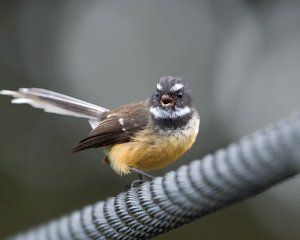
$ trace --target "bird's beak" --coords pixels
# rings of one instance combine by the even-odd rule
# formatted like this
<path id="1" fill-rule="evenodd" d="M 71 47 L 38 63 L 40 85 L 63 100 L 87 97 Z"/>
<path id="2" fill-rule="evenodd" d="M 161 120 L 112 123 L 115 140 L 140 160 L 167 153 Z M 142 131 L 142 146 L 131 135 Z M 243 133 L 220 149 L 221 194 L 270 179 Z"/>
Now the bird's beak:
<path id="1" fill-rule="evenodd" d="M 161 98 L 160 102 L 161 104 L 161 106 L 166 107 L 170 107 L 174 106 L 175 102 L 173 98 L 169 95 L 168 94 L 164 94 Z"/>

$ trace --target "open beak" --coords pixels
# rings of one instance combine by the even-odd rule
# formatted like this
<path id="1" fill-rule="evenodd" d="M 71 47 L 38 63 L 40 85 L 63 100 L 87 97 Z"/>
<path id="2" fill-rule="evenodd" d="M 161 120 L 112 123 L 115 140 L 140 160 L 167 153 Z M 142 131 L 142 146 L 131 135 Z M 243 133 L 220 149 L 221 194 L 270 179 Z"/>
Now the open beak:
<path id="1" fill-rule="evenodd" d="M 161 106 L 166 107 L 170 107 L 174 106 L 175 103 L 173 98 L 169 95 L 168 94 L 164 94 L 161 98 L 160 102 L 161 104 Z"/>

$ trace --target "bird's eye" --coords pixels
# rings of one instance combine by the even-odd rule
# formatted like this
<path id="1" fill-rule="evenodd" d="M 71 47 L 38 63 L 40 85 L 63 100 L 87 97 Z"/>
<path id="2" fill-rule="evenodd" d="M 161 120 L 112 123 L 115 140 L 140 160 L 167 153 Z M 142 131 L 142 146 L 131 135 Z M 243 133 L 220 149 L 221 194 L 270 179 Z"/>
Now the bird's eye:
<path id="1" fill-rule="evenodd" d="M 180 98 L 184 97 L 183 96 L 183 93 L 181 91 L 177 93 L 177 97 Z"/>
<path id="2" fill-rule="evenodd" d="M 157 90 L 155 93 L 155 97 L 158 98 L 159 96 L 159 92 Z"/>

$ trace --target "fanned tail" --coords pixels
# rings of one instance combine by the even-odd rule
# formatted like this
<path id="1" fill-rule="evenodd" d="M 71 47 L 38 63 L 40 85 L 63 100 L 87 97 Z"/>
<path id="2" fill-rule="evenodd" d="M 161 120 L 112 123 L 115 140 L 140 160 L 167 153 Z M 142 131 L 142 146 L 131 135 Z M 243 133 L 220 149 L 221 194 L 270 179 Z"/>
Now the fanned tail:
<path id="1" fill-rule="evenodd" d="M 37 88 L 21 88 L 17 91 L 5 90 L 1 90 L 0 94 L 5 95 L 11 96 L 15 98 L 10 102 L 17 104 L 28 104 L 36 108 L 42 109 L 46 112 L 77 117 L 88 118 L 91 125 L 93 129 L 99 122 L 102 117 L 103 113 L 109 111 L 108 109 L 86 102 L 81 100 L 48 90 Z"/>

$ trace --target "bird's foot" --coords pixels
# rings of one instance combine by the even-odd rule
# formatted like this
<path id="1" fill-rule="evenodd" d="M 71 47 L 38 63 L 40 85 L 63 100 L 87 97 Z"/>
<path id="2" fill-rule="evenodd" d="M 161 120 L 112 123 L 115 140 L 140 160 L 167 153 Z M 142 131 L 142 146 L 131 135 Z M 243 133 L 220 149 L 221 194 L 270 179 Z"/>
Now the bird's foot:
<path id="1" fill-rule="evenodd" d="M 139 178 L 140 179 L 135 180 L 130 184 L 125 186 L 123 189 L 124 191 L 128 191 L 130 189 L 135 188 L 140 186 L 145 182 L 150 180 L 155 177 L 154 176 L 142 171 L 138 169 L 133 167 L 129 167 L 130 171 L 138 174 Z"/>
<path id="2" fill-rule="evenodd" d="M 138 180 L 134 180 L 132 183 L 125 186 L 124 185 L 123 191 L 127 191 L 133 188 L 136 188 L 140 186 L 145 182 L 148 180 L 140 179 L 136 179 Z"/>

